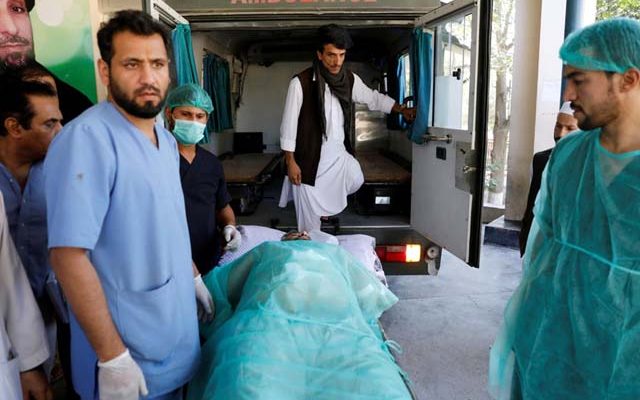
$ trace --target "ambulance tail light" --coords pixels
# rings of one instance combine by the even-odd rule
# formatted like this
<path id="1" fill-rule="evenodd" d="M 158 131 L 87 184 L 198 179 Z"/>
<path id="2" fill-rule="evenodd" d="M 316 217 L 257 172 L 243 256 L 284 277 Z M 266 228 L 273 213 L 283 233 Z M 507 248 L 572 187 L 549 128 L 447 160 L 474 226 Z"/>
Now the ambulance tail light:
<path id="1" fill-rule="evenodd" d="M 422 260 L 422 246 L 419 244 L 407 244 L 405 245 L 384 245 L 376 246 L 376 253 L 382 262 L 392 262 L 407 263 L 418 262 Z"/>

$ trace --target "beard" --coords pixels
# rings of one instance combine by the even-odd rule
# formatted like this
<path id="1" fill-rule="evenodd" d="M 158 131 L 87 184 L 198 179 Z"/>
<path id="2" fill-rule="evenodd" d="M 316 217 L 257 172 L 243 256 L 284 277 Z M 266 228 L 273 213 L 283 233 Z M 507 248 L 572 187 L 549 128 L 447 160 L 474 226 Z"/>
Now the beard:
<path id="1" fill-rule="evenodd" d="M 603 127 L 619 117 L 619 100 L 613 96 L 608 96 L 608 98 L 596 105 L 592 105 L 589 114 L 582 110 L 582 116 L 577 116 L 578 126 L 582 131 L 587 131 Z"/>
<path id="2" fill-rule="evenodd" d="M 0 45 L 19 45 L 24 46 L 22 50 L 11 52 L 0 56 L 0 73 L 8 69 L 23 67 L 29 60 L 36 59 L 31 41 L 24 37 L 16 35 L 8 36 L 0 36 Z"/>
<path id="3" fill-rule="evenodd" d="M 0 58 L 0 73 L 10 70 L 20 68 L 26 65 L 29 61 L 34 59 L 34 54 L 32 50 L 27 52 L 15 52 L 7 54 L 4 57 Z"/>
<path id="4" fill-rule="evenodd" d="M 138 118 L 148 119 L 156 117 L 164 107 L 167 91 L 162 92 L 158 87 L 150 85 L 146 85 L 135 90 L 130 97 L 116 82 L 111 75 L 110 77 L 109 88 L 111 97 L 115 103 L 128 113 Z M 136 97 L 143 92 L 155 92 L 160 98 L 157 102 L 151 101 L 147 101 L 141 104 L 136 102 Z"/>

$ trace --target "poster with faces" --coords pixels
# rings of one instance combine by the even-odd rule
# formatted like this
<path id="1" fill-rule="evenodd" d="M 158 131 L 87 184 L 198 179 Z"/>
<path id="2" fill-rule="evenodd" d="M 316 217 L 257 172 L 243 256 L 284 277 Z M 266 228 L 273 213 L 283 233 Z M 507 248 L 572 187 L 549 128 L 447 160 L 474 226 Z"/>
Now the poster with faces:
<path id="1" fill-rule="evenodd" d="M 94 36 L 91 27 L 90 0 L 35 0 L 34 6 L 29 15 L 32 28 L 33 44 L 36 60 L 45 66 L 58 77 L 85 94 L 94 103 L 97 99 L 93 47 Z M 11 2 L 24 0 L 5 0 Z M 0 4 L 4 1 L 0 0 Z"/>

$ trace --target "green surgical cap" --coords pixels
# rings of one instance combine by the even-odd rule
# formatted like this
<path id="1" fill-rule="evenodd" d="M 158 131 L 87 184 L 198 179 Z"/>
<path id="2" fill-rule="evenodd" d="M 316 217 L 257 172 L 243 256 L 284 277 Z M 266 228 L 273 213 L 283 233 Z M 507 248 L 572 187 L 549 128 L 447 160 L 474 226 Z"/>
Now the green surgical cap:
<path id="1" fill-rule="evenodd" d="M 166 103 L 169 110 L 173 110 L 175 107 L 184 106 L 191 106 L 199 108 L 205 111 L 209 114 L 213 111 L 213 107 L 211 99 L 207 92 L 199 86 L 193 83 L 189 83 L 177 87 L 169 93 Z"/>
<path id="2" fill-rule="evenodd" d="M 615 18 L 598 22 L 575 32 L 568 36 L 560 50 L 560 56 L 564 63 L 573 67 L 585 70 L 608 71 L 612 72 L 623 73 L 631 68 L 640 68 L 640 21 L 629 18 Z"/>

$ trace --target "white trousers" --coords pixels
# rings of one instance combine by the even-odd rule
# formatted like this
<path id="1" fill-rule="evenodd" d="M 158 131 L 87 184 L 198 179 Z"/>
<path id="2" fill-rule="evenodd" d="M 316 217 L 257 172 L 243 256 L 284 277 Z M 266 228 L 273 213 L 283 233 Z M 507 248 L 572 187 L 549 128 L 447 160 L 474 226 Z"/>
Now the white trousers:
<path id="1" fill-rule="evenodd" d="M 354 193 L 359 189 L 364 182 L 363 174 L 358 161 L 345 150 L 342 144 L 332 146 L 326 142 L 323 146 L 314 187 L 306 184 L 292 185 L 287 176 L 284 179 L 279 206 L 285 208 L 289 200 L 293 199 L 296 211 L 298 230 L 308 232 L 321 229 L 321 216 L 333 216 L 343 211 L 347 205 L 347 195 Z"/>

